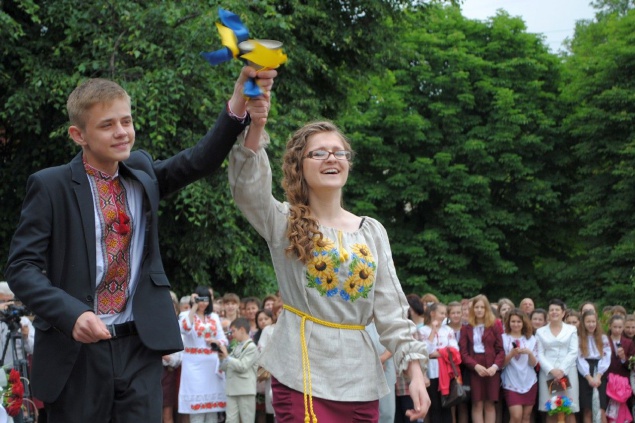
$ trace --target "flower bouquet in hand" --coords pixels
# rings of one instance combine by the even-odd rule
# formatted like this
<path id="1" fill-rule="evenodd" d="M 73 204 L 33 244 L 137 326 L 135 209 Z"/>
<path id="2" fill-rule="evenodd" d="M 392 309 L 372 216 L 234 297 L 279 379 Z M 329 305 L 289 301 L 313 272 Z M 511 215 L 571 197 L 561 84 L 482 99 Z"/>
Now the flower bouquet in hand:
<path id="1" fill-rule="evenodd" d="M 558 415 L 558 422 L 565 422 L 565 416 L 572 413 L 571 407 L 572 403 L 571 399 L 565 395 L 557 395 L 550 398 L 546 403 L 546 410 L 549 415 Z"/>
<path id="2" fill-rule="evenodd" d="M 9 416 L 13 417 L 17 416 L 21 409 L 23 401 L 24 389 L 19 372 L 13 368 L 9 374 L 8 383 L 5 390 L 2 393 L 2 404 Z"/>

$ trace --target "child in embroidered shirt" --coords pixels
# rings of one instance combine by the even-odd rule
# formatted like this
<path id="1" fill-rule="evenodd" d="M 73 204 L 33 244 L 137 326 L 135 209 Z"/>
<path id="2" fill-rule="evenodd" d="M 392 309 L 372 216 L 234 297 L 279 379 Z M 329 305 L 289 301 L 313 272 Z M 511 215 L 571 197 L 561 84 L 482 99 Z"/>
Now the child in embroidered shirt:
<path id="1" fill-rule="evenodd" d="M 223 343 L 217 343 L 220 350 L 219 354 L 222 361 L 220 367 L 226 374 L 226 392 L 227 396 L 226 423 L 255 422 L 256 388 L 256 379 L 258 351 L 256 346 L 249 336 L 250 324 L 249 320 L 245 318 L 238 318 L 229 326 L 234 338 L 238 343 L 229 354 Z"/>

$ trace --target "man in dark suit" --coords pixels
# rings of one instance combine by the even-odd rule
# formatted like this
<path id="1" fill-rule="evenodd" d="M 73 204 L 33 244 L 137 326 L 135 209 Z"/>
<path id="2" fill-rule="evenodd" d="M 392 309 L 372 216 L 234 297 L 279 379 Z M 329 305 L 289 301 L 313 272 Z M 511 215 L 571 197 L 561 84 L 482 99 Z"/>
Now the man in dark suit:
<path id="1" fill-rule="evenodd" d="M 182 343 L 159 250 L 158 211 L 160 199 L 209 174 L 219 167 L 239 134 L 248 124 L 247 105 L 242 93 L 244 83 L 250 77 L 257 77 L 265 95 L 250 101 L 251 119 L 266 119 L 275 71 L 257 72 L 246 66 L 239 76 L 232 96 L 211 130 L 196 145 L 162 161 L 154 161 L 146 151 L 131 151 L 135 137 L 129 96 L 118 84 L 104 79 L 91 79 L 78 86 L 69 97 L 67 107 L 71 124 L 68 134 L 83 150 L 69 164 L 42 170 L 30 176 L 19 223 L 11 244 L 6 275 L 11 289 L 37 316 L 34 322 L 36 330 L 32 375 L 33 393 L 45 403 L 50 423 L 161 422 L 161 390 L 162 356 L 182 349 Z"/>

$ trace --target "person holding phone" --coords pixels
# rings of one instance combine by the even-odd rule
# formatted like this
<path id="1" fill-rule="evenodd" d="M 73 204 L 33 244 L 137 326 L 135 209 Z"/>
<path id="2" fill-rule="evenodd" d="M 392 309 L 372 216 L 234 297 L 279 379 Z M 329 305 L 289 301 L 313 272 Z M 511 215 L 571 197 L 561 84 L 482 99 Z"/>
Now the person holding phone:
<path id="1" fill-rule="evenodd" d="M 611 349 L 611 361 L 608 369 L 607 374 L 617 374 L 627 378 L 630 376 L 629 363 L 629 358 L 635 354 L 635 348 L 633 344 L 630 340 L 623 336 L 624 324 L 624 316 L 615 313 L 609 320 L 609 327 L 608 331 L 609 341 L 609 345 Z"/>
<path id="2" fill-rule="evenodd" d="M 188 312 L 180 313 L 180 327 L 185 348 L 182 355 L 181 376 L 178 405 L 180 414 L 190 414 L 190 423 L 216 423 L 218 419 L 218 412 L 225 411 L 227 400 L 225 390 L 225 380 L 220 369 L 219 352 L 222 348 L 217 344 L 228 345 L 228 341 L 222 327 L 219 316 L 213 312 L 213 290 L 206 286 L 198 286 L 191 296 L 192 307 Z"/>
<path id="3" fill-rule="evenodd" d="M 510 413 L 510 423 L 529 423 L 533 407 L 536 401 L 537 393 L 537 375 L 535 369 L 537 363 L 538 351 L 537 342 L 533 332 L 533 328 L 527 315 L 521 309 L 513 308 L 506 313 L 504 324 L 505 332 L 502 337 L 505 354 L 504 367 L 501 378 L 504 397 Z"/>

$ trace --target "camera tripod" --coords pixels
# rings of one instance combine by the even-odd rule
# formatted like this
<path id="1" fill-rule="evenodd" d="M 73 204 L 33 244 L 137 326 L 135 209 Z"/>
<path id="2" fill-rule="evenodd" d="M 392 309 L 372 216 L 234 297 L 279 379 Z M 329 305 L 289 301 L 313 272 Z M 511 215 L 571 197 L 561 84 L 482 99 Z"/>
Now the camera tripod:
<path id="1" fill-rule="evenodd" d="M 29 369 L 24 346 L 24 342 L 22 339 L 19 322 L 12 321 L 4 321 L 0 323 L 0 331 L 6 331 L 2 353 L 0 360 L 0 371 L 4 371 L 4 364 L 9 345 L 11 345 L 11 351 L 13 362 L 12 367 L 18 371 L 23 379 L 29 380 Z M 22 411 L 13 419 L 15 423 L 31 423 L 36 421 L 36 410 L 33 404 L 31 391 L 29 383 L 23 380 L 24 390 L 23 401 L 23 405 L 27 412 L 26 414 Z M 21 351 L 24 358 L 19 358 L 18 351 Z M 6 329 L 1 327 L 3 322 L 6 326 Z"/>

